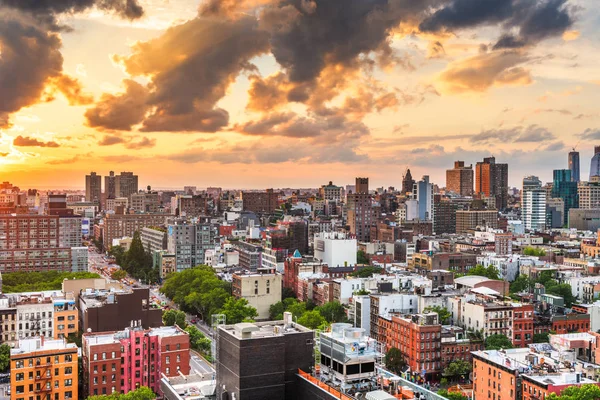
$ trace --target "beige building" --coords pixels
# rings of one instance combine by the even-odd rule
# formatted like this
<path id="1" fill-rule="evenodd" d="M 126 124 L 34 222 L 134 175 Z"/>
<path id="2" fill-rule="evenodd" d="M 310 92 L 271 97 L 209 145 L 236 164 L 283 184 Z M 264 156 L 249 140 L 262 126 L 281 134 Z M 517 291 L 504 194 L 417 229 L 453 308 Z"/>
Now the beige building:
<path id="1" fill-rule="evenodd" d="M 282 283 L 282 275 L 277 273 L 253 273 L 249 274 L 233 274 L 232 293 L 234 297 L 246 299 L 250 305 L 256 309 L 258 313 L 257 320 L 265 320 L 269 318 L 269 309 L 271 305 L 281 301 Z"/>
<path id="2" fill-rule="evenodd" d="M 158 192 L 139 192 L 131 195 L 130 209 L 140 212 L 151 213 L 155 213 L 159 211 L 160 202 L 160 198 Z"/>
<path id="3" fill-rule="evenodd" d="M 125 215 L 115 214 L 108 214 L 104 221 L 104 232 L 103 243 L 105 248 L 109 248 L 115 238 L 132 237 L 135 232 L 145 227 L 157 226 L 161 226 L 165 224 L 166 218 L 170 216 L 166 214 L 129 214 Z"/>
<path id="4" fill-rule="evenodd" d="M 600 176 L 593 176 L 591 182 L 579 182 L 578 186 L 579 204 L 579 209 L 596 209 L 600 208 Z"/>
<path id="5" fill-rule="evenodd" d="M 492 228 L 498 228 L 498 210 L 478 210 L 460 211 L 460 210 L 456 212 L 456 233 L 459 234 L 467 233 L 471 230 L 475 230 L 478 226 Z"/>

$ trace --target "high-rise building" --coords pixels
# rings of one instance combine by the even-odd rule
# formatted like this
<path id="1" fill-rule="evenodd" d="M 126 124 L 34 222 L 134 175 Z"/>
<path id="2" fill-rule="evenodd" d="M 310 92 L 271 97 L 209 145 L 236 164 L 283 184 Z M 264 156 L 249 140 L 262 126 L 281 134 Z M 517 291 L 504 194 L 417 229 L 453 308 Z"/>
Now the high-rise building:
<path id="1" fill-rule="evenodd" d="M 108 176 L 105 176 L 104 183 L 104 188 L 106 199 L 114 199 L 117 197 L 116 184 L 116 179 L 114 171 L 110 171 Z"/>
<path id="2" fill-rule="evenodd" d="M 361 193 L 368 194 L 369 192 L 369 178 L 365 178 L 357 177 L 355 183 L 355 193 Z"/>
<path id="3" fill-rule="evenodd" d="M 583 209 L 600 209 L 600 176 L 593 176 L 589 182 L 579 182 L 578 186 L 579 206 L 578 208 Z"/>
<path id="4" fill-rule="evenodd" d="M 434 195 L 434 213 L 433 230 L 436 234 L 451 233 L 456 233 L 456 213 L 459 206 L 448 199 L 443 198 L 439 195 Z"/>
<path id="5" fill-rule="evenodd" d="M 85 180 L 86 189 L 85 200 L 89 202 L 93 202 L 100 203 L 102 190 L 101 189 L 101 183 L 102 179 L 101 176 L 96 174 L 96 172 L 91 172 L 90 175 L 86 175 Z"/>
<path id="6" fill-rule="evenodd" d="M 138 192 L 138 176 L 133 174 L 133 172 L 121 172 L 120 175 L 115 176 L 115 185 L 116 197 L 125 197 L 129 198 L 133 194 Z"/>
<path id="7" fill-rule="evenodd" d="M 546 221 L 546 193 L 544 189 L 542 189 L 542 184 L 538 177 L 534 176 L 528 176 L 523 179 L 523 187 L 521 199 L 522 203 L 521 212 L 525 229 L 532 231 L 542 231 L 545 229 Z"/>
<path id="8" fill-rule="evenodd" d="M 561 170 L 553 170 L 553 179 L 552 198 L 561 198 L 564 202 L 564 224 L 568 224 L 568 217 L 570 209 L 579 207 L 578 184 L 571 180 L 571 171 L 567 169 Z M 597 154 L 599 158 L 600 160 L 600 154 Z"/>
<path id="9" fill-rule="evenodd" d="M 161 327 L 152 329 L 144 329 L 140 326 L 132 322 L 133 327 L 120 331 L 83 333 L 82 342 L 82 348 L 84 389 L 85 397 L 95 395 L 104 395 L 114 393 L 127 393 L 144 385 L 160 395 L 160 381 L 163 376 L 170 377 L 190 374 L 190 342 L 188 334 L 176 326 Z"/>
<path id="10" fill-rule="evenodd" d="M 73 343 L 67 343 L 66 339 L 50 340 L 43 337 L 36 337 L 20 340 L 17 348 L 11 350 L 10 361 L 11 382 L 10 387 L 12 391 L 11 399 L 31 399 L 35 398 L 52 399 L 78 399 L 78 346 Z"/>
<path id="11" fill-rule="evenodd" d="M 155 213 L 159 212 L 160 200 L 159 194 L 156 192 L 149 191 L 145 192 L 140 192 L 131 194 L 130 199 L 130 208 L 138 212 L 151 213 Z"/>
<path id="12" fill-rule="evenodd" d="M 495 162 L 495 157 L 484 158 L 483 162 L 478 162 L 476 165 L 476 176 L 475 193 L 487 197 L 496 197 L 496 207 L 499 209 L 503 209 L 507 207 L 508 195 L 508 164 L 500 164 Z"/>
<path id="13" fill-rule="evenodd" d="M 108 249 L 112 244 L 113 239 L 117 239 L 125 237 L 133 237 L 134 233 L 145 227 L 160 226 L 164 225 L 166 220 L 171 215 L 161 214 L 118 214 L 107 214 L 104 220 L 104 234 L 102 237 L 104 247 Z"/>
<path id="14" fill-rule="evenodd" d="M 418 219 L 422 221 L 428 221 L 433 220 L 433 185 L 429 181 L 429 176 L 423 176 L 421 180 L 417 182 L 413 185 L 413 199 L 418 202 Z"/>
<path id="15" fill-rule="evenodd" d="M 411 174 L 410 169 L 408 169 L 403 177 L 402 186 L 402 193 L 406 194 L 408 193 L 412 193 L 413 189 L 414 181 Z"/>
<path id="16" fill-rule="evenodd" d="M 180 271 L 191 268 L 204 263 L 205 259 L 205 251 L 209 249 L 214 249 L 216 241 L 218 237 L 218 226 L 209 222 L 196 222 L 190 223 L 186 221 L 177 221 L 173 224 L 167 226 L 168 238 L 168 242 L 167 247 L 170 254 L 174 254 L 176 258 L 176 271 Z"/>
<path id="17" fill-rule="evenodd" d="M 455 161 L 454 168 L 446 171 L 446 191 L 453 192 L 462 196 L 472 196 L 473 194 L 474 174 L 472 165 L 465 166 L 464 161 Z"/>
<path id="18" fill-rule="evenodd" d="M 368 193 L 363 192 L 361 193 L 354 193 L 348 194 L 346 207 L 347 209 L 347 221 L 350 228 L 350 232 L 360 241 L 370 241 L 370 228 L 376 221 L 378 209 L 373 205 L 371 197 Z"/>
<path id="19" fill-rule="evenodd" d="M 498 228 L 498 210 L 460 210 L 456 212 L 456 234 L 463 234 L 475 229 L 479 226 L 481 227 Z"/>
<path id="20" fill-rule="evenodd" d="M 278 193 L 273 191 L 273 189 L 268 189 L 264 192 L 242 192 L 243 210 L 247 211 L 251 211 L 257 213 L 273 213 L 278 206 Z"/>
<path id="21" fill-rule="evenodd" d="M 326 200 L 330 200 L 338 202 L 343 200 L 343 187 L 339 186 L 333 185 L 332 181 L 329 181 L 328 185 L 322 185 L 319 190 L 319 194 L 322 199 Z"/>
<path id="22" fill-rule="evenodd" d="M 590 175 L 590 180 L 591 182 L 593 176 L 600 176 L 600 146 L 595 146 L 594 149 L 594 155 L 591 160 L 590 172 L 589 177 Z"/>
<path id="23" fill-rule="evenodd" d="M 581 181 L 580 180 L 580 157 L 579 152 L 575 151 L 575 149 L 572 150 L 574 151 L 569 152 L 568 157 L 568 165 L 569 169 L 571 172 L 571 177 L 572 181 L 577 182 Z"/>

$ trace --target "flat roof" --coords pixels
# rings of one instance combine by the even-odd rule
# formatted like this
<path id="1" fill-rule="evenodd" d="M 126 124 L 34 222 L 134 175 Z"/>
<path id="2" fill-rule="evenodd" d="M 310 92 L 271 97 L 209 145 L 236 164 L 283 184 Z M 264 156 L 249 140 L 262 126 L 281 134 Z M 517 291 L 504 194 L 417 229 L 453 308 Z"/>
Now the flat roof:
<path id="1" fill-rule="evenodd" d="M 251 323 L 243 323 L 232 325 L 225 325 L 218 327 L 221 329 L 234 336 L 239 339 L 242 339 L 242 333 L 251 333 L 251 339 L 255 339 L 269 337 L 273 337 L 288 334 L 307 332 L 311 332 L 312 330 L 293 322 L 287 325 L 282 320 L 278 321 L 271 321 Z"/>

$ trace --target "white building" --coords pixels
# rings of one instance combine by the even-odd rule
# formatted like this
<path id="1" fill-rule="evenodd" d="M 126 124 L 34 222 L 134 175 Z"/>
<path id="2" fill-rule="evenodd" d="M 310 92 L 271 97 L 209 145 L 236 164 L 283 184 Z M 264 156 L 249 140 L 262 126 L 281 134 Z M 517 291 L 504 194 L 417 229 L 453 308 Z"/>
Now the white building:
<path id="1" fill-rule="evenodd" d="M 433 184 L 429 180 L 429 176 L 426 175 L 422 177 L 421 181 L 416 182 L 413 186 L 413 199 L 418 200 L 418 219 L 423 221 L 428 220 L 433 220 Z"/>
<path id="2" fill-rule="evenodd" d="M 348 237 L 343 233 L 335 232 L 322 232 L 315 235 L 314 243 L 314 257 L 319 260 L 325 263 L 331 268 L 356 265 L 357 261 L 357 239 Z"/>
<path id="3" fill-rule="evenodd" d="M 232 278 L 232 293 L 235 298 L 243 298 L 247 300 L 250 306 L 256 308 L 258 315 L 257 319 L 268 319 L 270 306 L 281 300 L 282 282 L 282 275 L 277 273 L 273 274 L 258 274 L 234 274 Z"/>
<path id="4" fill-rule="evenodd" d="M 522 197 L 522 219 L 524 224 L 524 228 L 529 231 L 544 231 L 546 224 L 546 191 L 540 188 L 538 189 L 528 190 L 523 192 Z"/>
<path id="5" fill-rule="evenodd" d="M 584 284 L 595 284 L 600 283 L 600 276 L 589 276 L 583 277 L 564 277 L 561 281 L 570 285 L 572 290 L 572 295 L 578 298 L 578 300 L 583 300 Z"/>
<path id="6" fill-rule="evenodd" d="M 411 221 L 416 220 L 419 218 L 419 204 L 418 200 L 414 199 L 410 199 L 405 202 L 406 212 L 405 220 L 407 221 Z"/>

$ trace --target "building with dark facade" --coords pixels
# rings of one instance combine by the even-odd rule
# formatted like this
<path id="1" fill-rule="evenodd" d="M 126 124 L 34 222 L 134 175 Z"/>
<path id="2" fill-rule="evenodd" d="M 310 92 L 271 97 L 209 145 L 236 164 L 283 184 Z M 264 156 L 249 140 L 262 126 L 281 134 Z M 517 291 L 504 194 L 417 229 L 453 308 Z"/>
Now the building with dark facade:
<path id="1" fill-rule="evenodd" d="M 95 172 L 91 172 L 90 175 L 86 175 L 85 180 L 85 200 L 88 202 L 94 202 L 99 204 L 101 201 L 101 192 L 102 194 L 101 187 L 102 177 Z"/>
<path id="2" fill-rule="evenodd" d="M 138 192 L 138 176 L 133 174 L 133 172 L 121 172 L 120 175 L 115 176 L 115 183 L 116 197 L 125 197 L 129 198 L 130 195 Z"/>
<path id="3" fill-rule="evenodd" d="M 261 257 L 263 249 L 261 245 L 242 241 L 236 241 L 233 245 L 234 249 L 239 252 L 239 266 L 250 271 L 254 272 L 261 267 L 262 262 Z"/>
<path id="4" fill-rule="evenodd" d="M 496 200 L 496 207 L 499 209 L 503 209 L 507 207 L 508 197 L 508 164 L 502 163 L 496 163 L 495 157 L 484 158 L 483 162 L 477 162 L 475 176 L 476 174 L 475 194 L 487 197 L 494 197 Z"/>
<path id="5" fill-rule="evenodd" d="M 274 192 L 273 189 L 268 189 L 263 192 L 248 192 L 246 191 L 242 192 L 243 210 L 258 213 L 273 213 L 278 206 L 278 193 Z"/>
<path id="6" fill-rule="evenodd" d="M 473 194 L 474 174 L 472 165 L 466 166 L 465 165 L 464 161 L 456 161 L 454 164 L 454 168 L 446 171 L 446 192 L 453 192 L 462 196 L 472 196 Z"/>
<path id="7" fill-rule="evenodd" d="M 475 229 L 479 226 L 493 228 L 498 228 L 498 210 L 460 210 L 456 212 L 456 233 L 463 234 Z"/>
<path id="8" fill-rule="evenodd" d="M 359 193 L 348 194 L 346 208 L 347 206 L 347 222 L 350 228 L 350 232 L 360 241 L 370 241 L 370 229 L 376 222 L 380 211 L 380 207 L 374 205 L 371 197 L 368 193 L 363 192 Z"/>
<path id="9" fill-rule="evenodd" d="M 561 170 L 553 170 L 553 185 L 551 194 L 553 198 L 561 198 L 564 202 L 564 224 L 568 224 L 569 210 L 578 208 L 579 206 L 578 183 L 571 180 L 571 171 L 567 169 Z"/>
<path id="10" fill-rule="evenodd" d="M 413 191 L 413 186 L 415 182 L 412 177 L 410 170 L 411 169 L 407 169 L 402 181 L 402 192 L 403 194 L 412 193 Z"/>
<path id="11" fill-rule="evenodd" d="M 297 389 L 297 374 L 299 369 L 309 371 L 313 364 L 314 332 L 293 322 L 291 313 L 284 313 L 284 321 L 272 321 L 254 324 L 248 323 L 220 326 L 218 330 L 216 351 L 217 356 L 215 361 L 218 381 L 217 399 L 256 400 L 300 400 Z"/>
<path id="12" fill-rule="evenodd" d="M 110 171 L 109 174 L 104 177 L 104 192 L 106 199 L 114 199 L 117 197 L 116 194 L 116 179 L 114 171 Z"/>
<path id="13" fill-rule="evenodd" d="M 572 150 L 574 151 L 569 152 L 568 157 L 568 165 L 569 169 L 571 172 L 571 178 L 573 182 L 579 182 L 580 180 L 580 157 L 579 152 L 575 151 L 575 149 Z"/>
<path id="14" fill-rule="evenodd" d="M 365 178 L 357 177 L 355 181 L 355 193 L 363 193 L 368 194 L 369 192 L 369 178 Z"/>
<path id="15" fill-rule="evenodd" d="M 122 330 L 130 326 L 131 321 L 141 321 L 141 326 L 151 328 L 162 326 L 162 309 L 151 308 L 149 288 L 139 288 L 126 291 L 93 290 L 89 289 L 80 291 L 78 304 L 80 325 L 83 332 L 102 332 Z"/>
<path id="16" fill-rule="evenodd" d="M 434 195 L 434 209 L 433 230 L 435 234 L 452 233 L 456 233 L 456 213 L 458 209 L 458 205 L 455 203 L 438 195 Z"/>
<path id="17" fill-rule="evenodd" d="M 289 249 L 291 254 L 297 249 L 302 255 L 306 255 L 308 251 L 308 224 L 304 221 L 294 221 L 287 224 L 287 235 L 289 238 Z"/>

